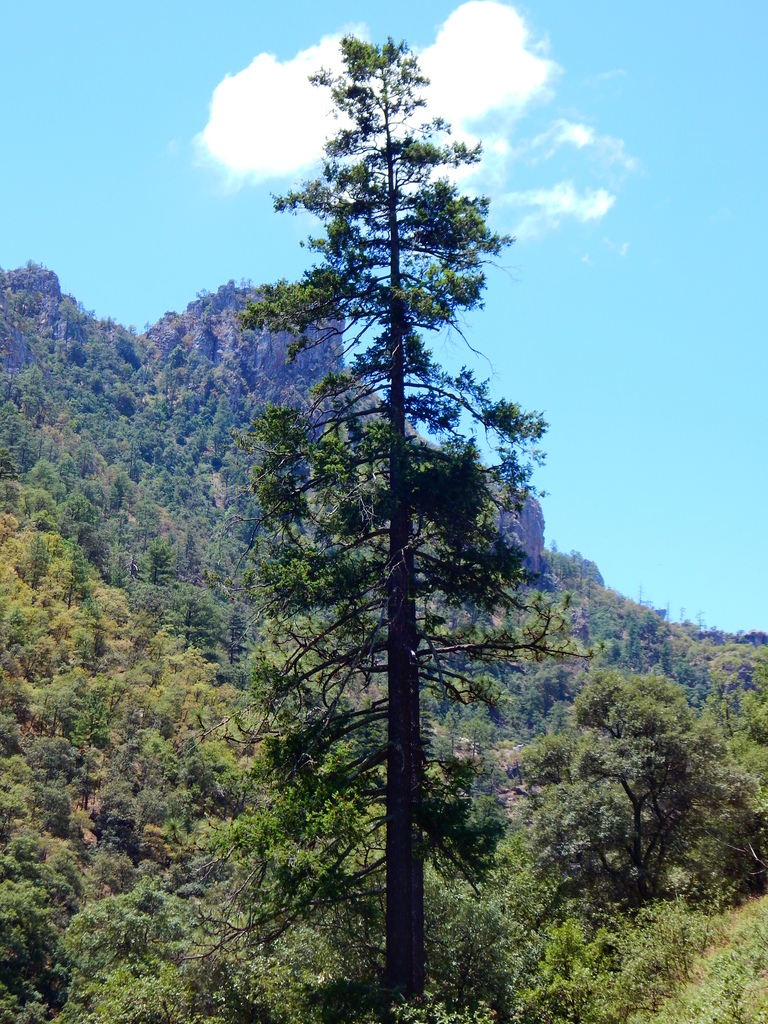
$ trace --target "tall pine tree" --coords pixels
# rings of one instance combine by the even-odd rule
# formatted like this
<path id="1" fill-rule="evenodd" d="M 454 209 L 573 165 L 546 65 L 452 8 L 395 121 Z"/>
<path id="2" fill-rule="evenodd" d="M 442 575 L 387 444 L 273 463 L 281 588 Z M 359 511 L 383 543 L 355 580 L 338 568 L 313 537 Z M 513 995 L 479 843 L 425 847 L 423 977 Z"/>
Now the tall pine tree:
<path id="1" fill-rule="evenodd" d="M 343 70 L 337 77 L 321 71 L 313 82 L 330 89 L 341 127 L 328 143 L 321 176 L 275 202 L 277 211 L 308 211 L 324 225 L 324 234 L 307 242 L 318 261 L 298 282 L 267 286 L 243 317 L 244 326 L 291 334 L 291 356 L 319 344 L 338 348 L 343 356 L 301 409 L 267 406 L 242 442 L 255 456 L 253 486 L 260 509 L 248 582 L 261 616 L 264 659 L 255 682 L 261 772 L 274 786 L 257 815 L 240 818 L 233 831 L 235 849 L 259 863 L 260 907 L 269 908 L 278 930 L 296 917 L 348 899 L 369 924 L 383 895 L 386 925 L 384 983 L 390 988 L 419 993 L 424 986 L 423 861 L 434 854 L 475 873 L 490 850 L 490 830 L 474 826 L 466 764 L 433 760 L 421 721 L 422 694 L 429 687 L 446 700 L 495 702 L 499 693 L 494 664 L 568 652 L 561 614 L 530 588 L 522 553 L 499 530 L 500 511 L 521 508 L 545 423 L 506 401 L 491 401 L 489 389 L 466 368 L 453 377 L 436 364 L 424 341 L 425 332 L 461 328 L 460 315 L 481 305 L 485 266 L 512 240 L 493 233 L 487 225 L 488 199 L 462 196 L 449 173 L 479 160 L 481 151 L 452 141 L 442 120 L 419 124 L 426 81 L 404 42 L 377 46 L 347 36 L 341 43 Z M 482 459 L 473 434 L 479 428 L 492 459 Z"/>

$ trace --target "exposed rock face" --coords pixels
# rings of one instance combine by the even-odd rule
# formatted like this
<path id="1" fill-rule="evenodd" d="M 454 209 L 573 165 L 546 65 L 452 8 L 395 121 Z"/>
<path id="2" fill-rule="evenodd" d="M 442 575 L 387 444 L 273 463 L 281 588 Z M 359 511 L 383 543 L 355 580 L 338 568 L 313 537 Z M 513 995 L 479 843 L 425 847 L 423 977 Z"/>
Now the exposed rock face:
<path id="1" fill-rule="evenodd" d="M 0 273 L 0 361 L 4 370 L 13 374 L 26 364 L 36 362 L 35 337 L 87 344 L 89 331 L 98 323 L 105 324 L 113 336 L 117 328 L 112 320 L 98 322 L 73 296 L 62 294 L 58 275 L 43 267 L 30 263 L 24 267 Z M 19 328 L 18 323 L 28 324 L 30 320 L 34 325 L 34 332 L 28 336 Z"/>
<path id="2" fill-rule="evenodd" d="M 43 299 L 55 303 L 56 309 L 61 300 L 61 292 L 59 280 L 55 273 L 33 263 L 26 266 L 15 270 L 8 271 L 5 276 L 13 292 L 26 291 L 34 295 L 39 294 Z"/>
<path id="3" fill-rule="evenodd" d="M 501 517 L 500 524 L 501 530 L 520 547 L 526 552 L 526 567 L 531 573 L 538 574 L 542 572 L 544 567 L 544 516 L 540 505 L 536 498 L 528 497 L 520 513 L 504 512 Z"/>
<path id="4" fill-rule="evenodd" d="M 13 374 L 26 364 L 34 361 L 28 342 L 24 334 L 14 326 L 0 324 L 0 356 L 2 360 L 2 367 L 5 372 Z"/>
<path id="5" fill-rule="evenodd" d="M 241 331 L 237 315 L 246 308 L 247 302 L 257 300 L 258 294 L 252 287 L 238 287 L 232 280 L 213 293 L 204 295 L 189 303 L 184 313 L 166 313 L 147 333 L 147 339 L 158 347 L 160 359 L 167 362 L 176 348 L 180 348 L 186 352 L 193 350 L 218 365 L 223 363 L 238 369 L 237 378 L 244 379 L 251 390 L 261 392 L 265 381 L 286 383 L 286 351 L 290 338 L 285 334 L 275 335 L 263 332 Z M 528 498 L 519 514 L 503 513 L 501 529 L 526 552 L 526 567 L 536 575 L 544 570 L 544 517 L 538 501 Z M 333 338 L 317 347 L 301 353 L 291 365 L 290 377 L 298 376 L 307 381 L 317 379 L 337 362 L 339 355 L 338 338 Z"/>
<path id="6" fill-rule="evenodd" d="M 90 345 L 97 342 L 114 345 L 121 356 L 137 368 L 142 361 L 181 366 L 192 356 L 212 361 L 233 407 L 249 416 L 266 401 L 303 403 L 309 387 L 338 362 L 340 349 L 338 336 L 331 332 L 328 337 L 287 363 L 288 336 L 241 330 L 238 315 L 258 295 L 252 287 L 236 287 L 232 280 L 215 293 L 200 295 L 182 314 L 166 313 L 144 336 L 135 338 L 109 318 L 98 320 L 71 296 L 63 295 L 56 274 L 32 263 L 24 267 L 4 272 L 0 269 L 0 367 L 12 377 L 27 364 L 36 362 L 37 346 L 44 339 L 65 345 L 67 358 L 83 366 Z"/>
<path id="7" fill-rule="evenodd" d="M 237 314 L 244 310 L 249 299 L 255 299 L 256 293 L 251 289 L 239 288 L 231 281 L 213 294 L 201 296 L 195 301 L 189 303 L 184 313 L 167 312 L 147 333 L 147 338 L 157 344 L 162 361 L 166 361 L 172 351 L 179 346 L 187 350 L 194 348 L 215 363 L 219 362 L 223 351 L 231 352 L 237 349 L 242 338 L 237 322 Z"/>
<path id="8" fill-rule="evenodd" d="M 215 293 L 204 295 L 189 304 L 183 314 L 167 313 L 147 332 L 148 340 L 157 344 L 162 362 L 168 360 L 177 346 L 186 351 L 195 350 L 215 363 L 236 364 L 239 372 L 253 391 L 261 391 L 265 380 L 276 382 L 286 378 L 286 351 L 290 338 L 285 334 L 275 335 L 263 332 L 241 331 L 237 315 L 259 296 L 254 288 L 238 287 L 231 280 Z M 533 498 L 528 498 L 519 514 L 503 513 L 501 529 L 526 552 L 526 568 L 536 575 L 544 570 L 544 519 L 540 504 Z M 292 372 L 308 380 L 317 379 L 338 360 L 338 340 L 331 340 L 300 354 L 292 365 Z"/>
<path id="9" fill-rule="evenodd" d="M 148 340 L 156 344 L 163 363 L 178 346 L 186 351 L 195 350 L 216 365 L 225 362 L 238 363 L 240 372 L 252 388 L 266 377 L 276 378 L 285 372 L 288 335 L 241 330 L 238 317 L 249 301 L 257 300 L 258 294 L 252 287 L 238 287 L 232 280 L 212 294 L 203 295 L 188 305 L 184 314 L 166 313 L 147 333 Z M 302 353 L 295 359 L 295 371 L 308 379 L 317 379 L 334 364 L 338 357 L 338 338 L 333 338 L 316 347 Z"/>
<path id="10" fill-rule="evenodd" d="M 751 645 L 755 647 L 759 647 L 768 644 L 768 632 L 753 630 L 745 633 L 738 634 L 733 638 L 736 642 Z"/>
<path id="11" fill-rule="evenodd" d="M 13 317 L 8 318 L 9 303 L 4 294 L 8 288 L 14 297 L 22 293 L 17 300 L 23 304 L 20 310 L 25 316 L 34 316 L 38 329 L 41 333 L 58 319 L 62 296 L 57 274 L 33 263 L 21 268 L 0 273 L 0 348 L 3 370 L 13 373 L 34 359 L 27 338 L 13 323 Z"/>

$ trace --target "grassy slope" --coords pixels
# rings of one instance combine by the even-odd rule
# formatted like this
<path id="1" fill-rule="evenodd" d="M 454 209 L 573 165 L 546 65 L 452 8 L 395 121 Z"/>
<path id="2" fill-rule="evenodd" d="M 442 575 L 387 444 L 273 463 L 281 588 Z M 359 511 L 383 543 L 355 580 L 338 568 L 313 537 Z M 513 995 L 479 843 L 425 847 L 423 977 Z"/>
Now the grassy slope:
<path id="1" fill-rule="evenodd" d="M 728 914 L 717 942 L 710 946 L 698 960 L 693 970 L 693 979 L 665 1004 L 659 1012 L 643 1019 L 655 1024 L 761 1024 L 768 1021 L 768 897 L 750 902 Z"/>

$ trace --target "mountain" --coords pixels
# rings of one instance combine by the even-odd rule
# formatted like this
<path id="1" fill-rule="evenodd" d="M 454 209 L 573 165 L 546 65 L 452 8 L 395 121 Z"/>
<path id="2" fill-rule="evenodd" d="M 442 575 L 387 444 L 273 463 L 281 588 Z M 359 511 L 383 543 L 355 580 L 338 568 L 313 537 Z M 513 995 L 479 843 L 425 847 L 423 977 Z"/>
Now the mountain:
<path id="1" fill-rule="evenodd" d="M 231 440 L 231 433 L 246 429 L 256 410 L 266 401 L 303 403 L 310 385 L 340 360 L 338 345 L 329 341 L 286 362 L 287 337 L 240 330 L 238 316 L 257 290 L 231 281 L 213 293 L 202 293 L 181 313 L 169 312 L 140 336 L 108 319 L 97 319 L 71 296 L 63 295 L 55 273 L 30 263 L 24 268 L 0 273 L 0 356 L 4 379 L 0 423 L 0 444 L 19 483 L 5 482 L 4 510 L 26 527 L 75 544 L 103 584 L 116 586 L 146 623 L 176 635 L 184 622 L 185 641 L 205 651 L 219 678 L 247 686 L 248 615 L 245 608 L 205 582 L 232 578 L 249 536 L 248 462 Z M 592 661 L 529 667 L 507 679 L 511 696 L 506 715 L 510 733 L 524 737 L 551 725 L 576 692 L 585 666 L 615 666 L 632 672 L 661 671 L 688 688 L 693 702 L 700 705 L 720 676 L 749 686 L 756 648 L 768 641 L 766 634 L 731 635 L 668 622 L 663 613 L 627 600 L 606 587 L 596 566 L 575 552 L 568 555 L 545 551 L 542 507 L 530 498 L 517 518 L 505 513 L 501 527 L 526 550 L 528 566 L 544 589 L 573 592 L 571 623 L 585 650 L 594 650 Z M 208 604 L 218 612 L 205 629 L 190 623 Z M 235 642 L 231 621 L 233 616 L 242 635 Z M 157 587 L 158 570 L 169 586 Z"/>
<path id="2" fill-rule="evenodd" d="M 66 1003 L 71 964 L 61 936 L 84 905 L 97 917 L 105 899 L 162 922 L 182 920 L 191 900 L 215 893 L 228 868 L 211 869 L 209 853 L 217 828 L 256 804 L 251 745 L 235 740 L 238 715 L 247 707 L 257 624 L 236 583 L 254 515 L 247 458 L 231 439 L 266 401 L 303 403 L 310 385 L 341 359 L 333 341 L 286 362 L 287 337 L 239 330 L 238 315 L 257 291 L 230 282 L 211 294 L 201 294 L 181 313 L 167 313 L 142 335 L 86 311 L 48 269 L 33 265 L 0 273 L 0 945 L 11 952 L 0 967 L 0 1021 L 20 1019 L 21 1008 L 38 1005 L 41 1014 L 55 1013 Z M 512 806 L 519 795 L 519 749 L 531 736 L 564 728 L 574 698 L 596 667 L 665 674 L 685 687 L 692 705 L 748 688 L 767 633 L 731 635 L 668 622 L 664 613 L 624 598 L 606 586 L 595 564 L 580 556 L 545 550 L 542 508 L 530 499 L 517 518 L 506 516 L 501 526 L 523 546 L 538 587 L 571 595 L 571 626 L 588 658 L 499 668 L 506 696 L 498 708 L 448 709 L 437 698 L 427 703 L 424 717 L 435 747 L 485 755 L 491 770 L 478 774 L 476 787 L 498 807 Z"/>
<path id="3" fill-rule="evenodd" d="M 234 606 L 204 585 L 206 580 L 231 578 L 249 537 L 248 520 L 252 514 L 246 459 L 232 442 L 231 433 L 246 429 L 256 410 L 267 401 L 303 403 L 309 386 L 341 358 L 333 340 L 286 362 L 287 337 L 240 330 L 238 316 L 257 290 L 231 281 L 213 293 L 202 293 L 181 313 L 169 312 L 140 336 L 108 319 L 97 319 L 71 296 L 63 295 L 56 274 L 32 263 L 22 268 L 0 273 L 0 358 L 4 377 L 0 425 L 0 443 L 19 482 L 6 488 L 5 511 L 25 523 L 76 544 L 104 584 L 116 585 L 153 625 L 176 631 L 178 588 L 190 587 L 220 610 L 221 632 L 205 641 L 221 678 L 229 678 L 248 644 L 246 627 L 235 659 L 223 623 Z M 544 589 L 573 591 L 572 623 L 584 649 L 595 649 L 591 665 L 610 665 L 633 671 L 660 670 L 687 687 L 695 704 L 704 700 L 718 674 L 749 686 L 755 651 L 768 637 L 761 633 L 733 636 L 668 622 L 664 613 L 625 599 L 605 586 L 596 565 L 578 555 L 545 551 L 542 507 L 530 498 L 517 518 L 505 513 L 501 527 L 526 550 L 528 566 Z M 509 681 L 519 710 L 510 716 L 514 729 L 526 734 L 541 728 L 570 699 L 584 666 L 580 663 L 529 669 Z M 146 565 L 149 553 L 167 559 L 174 588 L 155 595 Z M 560 681 L 554 688 L 539 675 L 554 672 Z M 245 685 L 247 670 L 243 664 L 239 685 Z M 235 618 L 248 620 L 240 607 Z"/>

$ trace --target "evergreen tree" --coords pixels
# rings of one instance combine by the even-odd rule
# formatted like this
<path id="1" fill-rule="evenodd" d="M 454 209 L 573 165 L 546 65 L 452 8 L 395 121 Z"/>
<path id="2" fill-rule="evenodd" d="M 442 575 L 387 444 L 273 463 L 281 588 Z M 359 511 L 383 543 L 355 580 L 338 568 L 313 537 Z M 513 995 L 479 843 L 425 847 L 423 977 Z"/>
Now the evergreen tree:
<path id="1" fill-rule="evenodd" d="M 426 81 L 404 42 L 375 46 L 347 36 L 342 42 L 343 72 L 336 78 L 322 71 L 312 81 L 330 90 L 343 126 L 327 144 L 322 176 L 275 202 L 277 211 L 308 211 L 325 225 L 324 235 L 307 243 L 319 260 L 298 283 L 267 286 L 242 319 L 245 327 L 288 332 L 294 339 L 290 354 L 341 342 L 345 362 L 315 387 L 307 409 L 267 406 L 242 442 L 256 457 L 253 487 L 261 510 L 254 534 L 255 564 L 251 580 L 268 638 L 257 686 L 262 708 L 263 770 L 277 782 L 271 806 L 234 829 L 239 848 L 264 858 L 264 889 L 272 866 L 275 898 L 285 922 L 346 896 L 373 911 L 386 876 L 386 986 L 419 992 L 423 987 L 423 859 L 432 852 L 475 872 L 490 850 L 492 828 L 474 827 L 466 764 L 431 759 L 421 720 L 421 693 L 429 687 L 460 703 L 497 700 L 498 684 L 486 669 L 495 663 L 566 652 L 554 609 L 529 590 L 522 554 L 499 530 L 499 512 L 521 507 L 545 422 L 508 401 L 495 401 L 468 368 L 452 377 L 434 362 L 423 332 L 460 327 L 460 314 L 481 305 L 485 266 L 511 241 L 487 228 L 488 199 L 463 196 L 447 175 L 479 160 L 480 151 L 452 141 L 442 120 L 418 126 Z M 483 432 L 493 462 L 485 464 L 475 441 L 461 430 L 468 421 Z"/>
<path id="2" fill-rule="evenodd" d="M 73 597 L 77 597 L 81 600 L 90 595 L 90 577 L 88 567 L 81 548 L 77 544 L 73 544 L 70 557 L 65 567 L 64 580 L 66 593 L 67 607 L 70 608 Z"/>
<path id="3" fill-rule="evenodd" d="M 232 424 L 232 414 L 229 400 L 223 396 L 219 401 L 212 425 L 211 438 L 215 455 L 220 457 L 225 453 L 230 441 L 229 435 Z"/>
<path id="4" fill-rule="evenodd" d="M 16 475 L 16 471 L 12 456 L 7 447 L 0 447 L 0 479 L 15 479 Z"/>
<path id="5" fill-rule="evenodd" d="M 230 665 L 234 665 L 240 658 L 246 648 L 246 640 L 248 632 L 248 624 L 244 609 L 239 604 L 234 603 L 229 608 L 225 617 L 225 631 L 227 652 Z"/>
<path id="6" fill-rule="evenodd" d="M 154 538 L 149 544 L 143 559 L 144 574 L 147 582 L 154 586 L 163 585 L 173 577 L 175 569 L 175 552 L 168 542 L 160 538 Z"/>
<path id="7" fill-rule="evenodd" d="M 50 562 L 50 553 L 45 539 L 41 534 L 36 534 L 31 539 L 28 550 L 28 555 L 25 570 L 25 579 L 34 590 L 36 588 L 46 573 Z"/>

